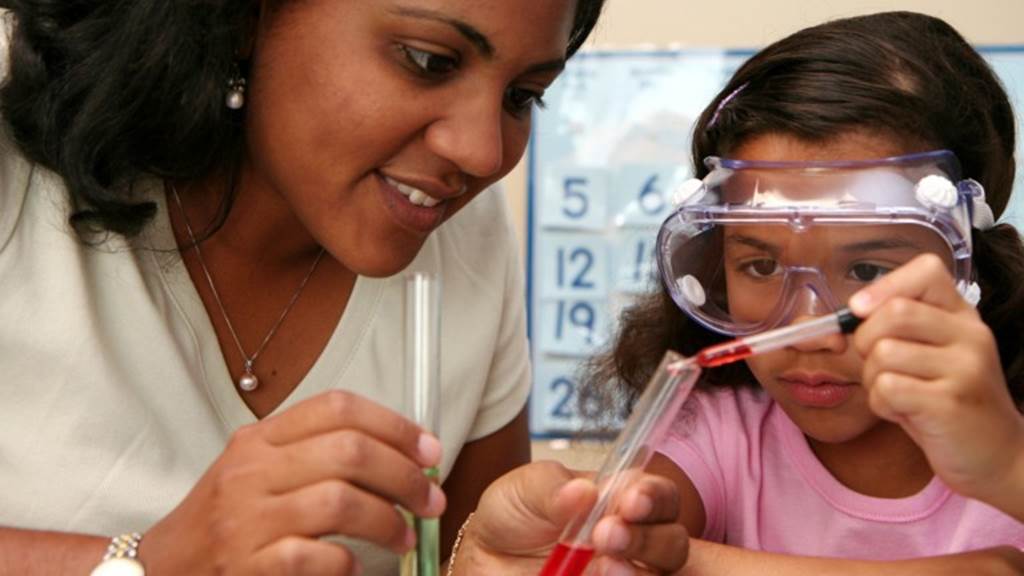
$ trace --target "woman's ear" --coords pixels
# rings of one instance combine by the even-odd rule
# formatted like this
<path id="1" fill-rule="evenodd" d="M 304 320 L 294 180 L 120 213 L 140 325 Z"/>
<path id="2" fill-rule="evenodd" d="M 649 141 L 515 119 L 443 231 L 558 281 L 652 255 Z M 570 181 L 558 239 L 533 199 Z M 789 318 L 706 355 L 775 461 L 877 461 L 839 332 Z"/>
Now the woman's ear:
<path id="1" fill-rule="evenodd" d="M 263 21 L 266 16 L 272 14 L 275 7 L 281 0 L 254 0 L 251 5 L 248 16 L 244 21 L 243 26 L 238 45 L 235 52 L 235 59 L 239 61 L 247 61 L 251 59 L 255 44 L 258 36 L 264 23 Z"/>

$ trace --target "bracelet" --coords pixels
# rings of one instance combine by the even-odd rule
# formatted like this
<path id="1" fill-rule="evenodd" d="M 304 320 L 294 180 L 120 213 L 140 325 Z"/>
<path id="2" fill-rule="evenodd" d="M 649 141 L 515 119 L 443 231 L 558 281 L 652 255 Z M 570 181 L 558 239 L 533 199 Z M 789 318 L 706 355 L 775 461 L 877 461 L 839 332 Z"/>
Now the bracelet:
<path id="1" fill-rule="evenodd" d="M 466 519 L 458 531 L 449 557 L 448 568 L 446 572 L 446 576 L 453 576 L 455 563 L 456 559 L 456 555 L 462 542 L 465 532 L 470 522 L 475 514 L 475 512 L 471 512 Z"/>

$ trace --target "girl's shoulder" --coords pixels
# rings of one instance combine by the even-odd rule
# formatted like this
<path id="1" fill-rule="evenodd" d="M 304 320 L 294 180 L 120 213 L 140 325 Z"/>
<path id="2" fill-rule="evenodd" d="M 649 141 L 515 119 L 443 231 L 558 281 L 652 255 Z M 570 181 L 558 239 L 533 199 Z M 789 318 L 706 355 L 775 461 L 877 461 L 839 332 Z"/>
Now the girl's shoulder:
<path id="1" fill-rule="evenodd" d="M 759 387 L 751 386 L 702 389 L 695 392 L 676 416 L 665 439 L 669 443 L 680 443 L 698 447 L 703 451 L 722 452 L 745 452 L 760 447 L 764 442 L 764 436 L 774 434 L 778 427 L 771 423 L 777 419 L 777 408 L 772 398 Z"/>

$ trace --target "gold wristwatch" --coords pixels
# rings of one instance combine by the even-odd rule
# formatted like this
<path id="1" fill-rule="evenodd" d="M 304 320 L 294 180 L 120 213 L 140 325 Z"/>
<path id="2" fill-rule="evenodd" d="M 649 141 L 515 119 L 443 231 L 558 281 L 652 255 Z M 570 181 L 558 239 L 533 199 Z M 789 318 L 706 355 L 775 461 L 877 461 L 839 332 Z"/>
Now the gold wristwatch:
<path id="1" fill-rule="evenodd" d="M 140 533 L 128 533 L 113 537 L 101 562 L 91 571 L 90 576 L 145 576 L 145 570 L 141 562 L 137 558 L 138 546 L 142 537 Z"/>

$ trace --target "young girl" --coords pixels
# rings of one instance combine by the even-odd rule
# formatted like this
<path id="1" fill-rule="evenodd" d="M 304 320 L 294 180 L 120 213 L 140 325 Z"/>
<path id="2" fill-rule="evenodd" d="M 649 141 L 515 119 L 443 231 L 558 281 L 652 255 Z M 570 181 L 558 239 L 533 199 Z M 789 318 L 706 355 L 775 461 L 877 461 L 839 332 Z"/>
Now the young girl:
<path id="1" fill-rule="evenodd" d="M 680 518 L 694 538 L 687 573 L 898 574 L 983 573 L 992 568 L 1024 568 L 1024 525 L 998 509 L 952 491 L 950 486 L 977 497 L 1010 486 L 1023 458 L 1024 427 L 1014 405 L 1024 399 L 1024 362 L 1018 339 L 1024 327 L 1024 251 L 1014 228 L 992 222 L 1005 208 L 1013 182 L 1014 119 L 1005 93 L 985 62 L 952 28 L 935 18 L 909 13 L 888 13 L 842 20 L 803 30 L 761 51 L 742 66 L 695 126 L 693 157 L 702 184 L 681 195 L 679 210 L 665 222 L 659 237 L 659 263 L 665 288 L 628 311 L 615 347 L 595 364 L 591 384 L 620 378 L 635 395 L 667 347 L 691 354 L 712 342 L 802 321 L 850 304 L 866 319 L 854 336 L 832 335 L 748 359 L 745 364 L 705 371 L 702 389 L 681 413 L 650 468 L 676 481 L 683 496 Z M 962 451 L 945 448 L 951 421 L 943 412 L 964 412 L 970 440 L 961 440 Z M 913 406 L 920 396 L 934 398 L 930 407 Z"/>

